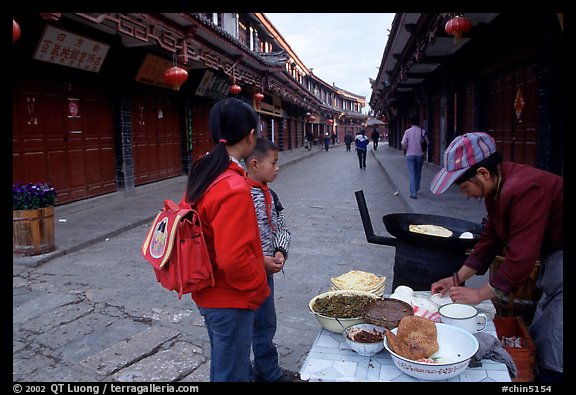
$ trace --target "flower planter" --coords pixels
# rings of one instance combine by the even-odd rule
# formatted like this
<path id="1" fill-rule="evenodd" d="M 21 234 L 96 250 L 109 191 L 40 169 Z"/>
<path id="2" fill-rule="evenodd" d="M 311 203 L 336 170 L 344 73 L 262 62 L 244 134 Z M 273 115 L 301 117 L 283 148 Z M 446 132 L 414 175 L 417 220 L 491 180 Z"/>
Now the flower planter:
<path id="1" fill-rule="evenodd" d="M 54 250 L 54 206 L 44 208 L 23 210 L 13 210 L 13 253 L 24 255 L 36 255 L 46 253 Z"/>

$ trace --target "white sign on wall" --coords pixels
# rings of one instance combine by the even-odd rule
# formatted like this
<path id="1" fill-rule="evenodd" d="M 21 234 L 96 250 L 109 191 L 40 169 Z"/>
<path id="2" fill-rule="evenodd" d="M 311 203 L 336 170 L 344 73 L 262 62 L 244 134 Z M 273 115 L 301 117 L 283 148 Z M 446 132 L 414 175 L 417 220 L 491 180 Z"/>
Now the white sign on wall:
<path id="1" fill-rule="evenodd" d="M 73 33 L 57 28 L 51 25 L 47 25 L 35 51 L 34 55 L 34 59 L 93 72 L 99 72 L 109 49 L 109 45 L 101 43 Z"/>

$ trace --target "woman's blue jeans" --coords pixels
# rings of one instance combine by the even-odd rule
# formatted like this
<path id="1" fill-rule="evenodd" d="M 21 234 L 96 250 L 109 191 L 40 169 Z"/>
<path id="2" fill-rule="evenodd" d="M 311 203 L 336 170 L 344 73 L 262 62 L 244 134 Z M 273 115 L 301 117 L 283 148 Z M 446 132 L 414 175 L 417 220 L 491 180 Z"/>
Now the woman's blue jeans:
<path id="1" fill-rule="evenodd" d="M 254 326 L 253 341 L 254 365 L 254 372 L 257 379 L 268 382 L 274 381 L 278 379 L 282 376 L 282 372 L 279 366 L 277 349 L 273 341 L 276 332 L 277 326 L 276 314 L 274 300 L 274 286 L 273 275 L 268 275 L 268 283 L 271 293 L 256 312 Z"/>
<path id="2" fill-rule="evenodd" d="M 409 176 L 410 192 L 410 196 L 416 196 L 420 188 L 421 175 L 424 159 L 424 155 L 407 155 L 406 157 Z"/>
<path id="3" fill-rule="evenodd" d="M 211 349 L 210 382 L 240 382 L 253 381 L 253 375 L 250 357 L 253 333 L 255 310 L 228 308 L 204 308 L 198 307 L 201 314 L 204 318 L 210 341 Z"/>

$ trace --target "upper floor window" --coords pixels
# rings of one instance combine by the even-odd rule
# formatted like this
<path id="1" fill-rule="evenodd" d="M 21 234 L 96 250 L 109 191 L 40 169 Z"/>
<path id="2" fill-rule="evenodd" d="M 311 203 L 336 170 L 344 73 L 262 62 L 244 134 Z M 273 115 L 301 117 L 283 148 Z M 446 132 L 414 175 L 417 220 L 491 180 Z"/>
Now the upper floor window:
<path id="1" fill-rule="evenodd" d="M 238 23 L 238 28 L 239 36 L 238 38 L 241 43 L 245 45 L 250 47 L 251 42 L 250 44 L 249 35 L 249 30 L 245 24 L 241 22 Z"/>
<path id="2" fill-rule="evenodd" d="M 239 38 L 239 31 L 238 14 L 234 13 L 224 13 L 218 15 L 222 15 L 222 22 L 221 27 L 227 32 L 235 38 Z"/>

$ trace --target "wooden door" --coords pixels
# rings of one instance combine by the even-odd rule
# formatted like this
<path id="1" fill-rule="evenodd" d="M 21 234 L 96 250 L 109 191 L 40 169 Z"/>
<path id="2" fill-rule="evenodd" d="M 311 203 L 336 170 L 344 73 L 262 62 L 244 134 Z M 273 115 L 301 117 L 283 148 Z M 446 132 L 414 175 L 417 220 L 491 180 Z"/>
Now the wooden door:
<path id="1" fill-rule="evenodd" d="M 193 161 L 204 155 L 208 152 L 211 151 L 214 146 L 211 133 L 209 129 L 209 117 L 211 106 L 210 102 L 196 101 L 191 104 L 192 108 L 191 109 L 192 117 L 187 121 L 191 123 L 192 153 L 192 157 Z"/>
<path id="2" fill-rule="evenodd" d="M 485 111 L 482 115 L 482 124 L 486 126 L 486 131 L 493 136 L 496 141 L 498 150 L 502 153 L 504 160 L 527 164 L 536 165 L 536 142 L 538 106 L 537 95 L 537 66 L 533 63 L 529 63 L 508 71 L 488 77 L 485 81 L 486 90 L 483 99 Z"/>
<path id="3" fill-rule="evenodd" d="M 132 118 L 134 169 L 135 185 L 140 185 L 182 175 L 182 167 L 180 141 L 181 130 L 179 114 L 176 103 L 167 98 L 141 95 L 133 96 Z"/>
<path id="4" fill-rule="evenodd" d="M 106 91 L 93 87 L 65 83 L 60 80 L 37 80 L 15 81 L 13 92 L 13 183 L 50 182 L 58 192 L 57 205 L 116 191 L 115 160 L 113 121 L 113 108 Z"/>

